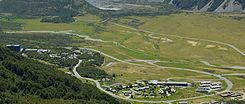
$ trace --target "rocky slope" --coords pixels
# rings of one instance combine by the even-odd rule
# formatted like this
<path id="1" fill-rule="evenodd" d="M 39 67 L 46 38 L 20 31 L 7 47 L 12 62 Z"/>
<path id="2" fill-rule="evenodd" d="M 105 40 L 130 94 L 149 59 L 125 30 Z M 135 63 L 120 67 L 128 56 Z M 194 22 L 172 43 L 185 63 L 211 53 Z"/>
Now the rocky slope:
<path id="1" fill-rule="evenodd" d="M 134 7 L 139 6 L 150 6 L 154 7 L 156 5 L 164 5 L 169 4 L 167 5 L 172 5 L 181 10 L 191 10 L 199 12 L 245 12 L 245 0 L 86 0 L 88 1 L 96 6 L 101 7 L 106 7 L 119 8 L 123 9 L 124 8 L 128 8 L 134 6 Z M 122 6 L 123 5 L 125 6 Z"/>

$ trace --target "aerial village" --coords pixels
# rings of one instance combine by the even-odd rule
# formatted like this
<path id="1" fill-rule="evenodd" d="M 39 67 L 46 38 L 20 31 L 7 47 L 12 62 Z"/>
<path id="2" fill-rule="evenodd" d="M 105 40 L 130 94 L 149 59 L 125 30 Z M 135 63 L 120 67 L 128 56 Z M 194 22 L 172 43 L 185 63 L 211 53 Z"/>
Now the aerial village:
<path id="1" fill-rule="evenodd" d="M 191 88 L 195 87 L 196 88 L 195 92 L 200 93 L 206 94 L 210 94 L 217 91 L 221 91 L 223 87 L 222 82 L 216 81 L 218 82 L 210 81 L 199 81 L 198 83 L 194 83 L 198 86 L 194 86 L 193 83 L 164 80 L 160 81 L 161 80 L 139 80 L 137 81 L 133 84 L 127 84 L 127 85 L 120 83 L 114 83 L 109 85 L 104 83 L 112 82 L 113 79 L 107 78 L 102 78 L 98 80 L 99 81 L 103 89 L 114 94 L 128 98 L 146 98 L 169 97 L 173 95 L 177 92 L 178 92 L 178 89 L 184 89 Z M 50 59 L 51 58 L 61 58 L 74 59 L 78 59 L 78 55 L 82 53 L 86 53 L 92 55 L 93 53 L 92 51 L 84 49 L 80 50 L 73 50 L 75 51 L 69 53 L 65 52 L 57 53 L 51 52 L 51 50 L 45 49 L 25 49 L 20 47 L 22 46 L 18 45 L 6 45 L 6 47 L 13 51 L 26 53 L 27 52 L 34 52 L 39 54 L 48 53 Z M 232 100 L 236 100 L 240 98 L 242 94 L 234 92 L 223 92 L 219 94 L 219 95 L 224 98 L 228 98 Z M 178 104 L 187 104 L 187 102 L 181 102 Z M 95 61 L 92 59 L 88 60 L 91 61 Z M 65 55 L 66 57 L 63 56 Z M 70 74 L 72 73 L 67 73 Z"/>
<path id="2" fill-rule="evenodd" d="M 46 49 L 32 48 L 24 48 L 20 46 L 22 45 L 6 45 L 6 47 L 13 51 L 17 52 L 21 52 L 25 54 L 21 54 L 23 55 L 27 55 L 25 53 L 32 52 L 34 52 L 40 54 L 46 53 L 51 58 L 65 58 L 65 57 L 69 59 L 77 59 L 77 56 L 79 56 L 75 53 L 79 53 L 77 51 L 71 52 L 63 51 L 62 53 L 62 51 L 58 53 L 58 52 L 51 51 L 50 49 Z"/>
<path id="3" fill-rule="evenodd" d="M 124 85 L 119 83 L 115 83 L 108 86 L 104 85 L 103 88 L 106 90 L 116 94 L 122 95 L 126 97 L 133 98 L 137 98 L 142 97 L 147 98 L 145 97 L 153 98 L 159 96 L 169 97 L 170 96 L 174 94 L 179 90 L 176 89 L 180 88 L 184 89 L 185 88 L 190 88 L 194 86 L 191 83 L 187 82 L 168 81 L 150 80 L 139 80 L 134 83 L 135 84 Z M 222 86 L 222 83 L 220 82 L 204 81 L 200 81 L 196 90 L 196 92 L 208 94 L 214 91 L 216 91 L 221 90 Z M 106 82 L 111 80 L 109 79 L 103 79 L 99 81 L 102 82 Z"/>

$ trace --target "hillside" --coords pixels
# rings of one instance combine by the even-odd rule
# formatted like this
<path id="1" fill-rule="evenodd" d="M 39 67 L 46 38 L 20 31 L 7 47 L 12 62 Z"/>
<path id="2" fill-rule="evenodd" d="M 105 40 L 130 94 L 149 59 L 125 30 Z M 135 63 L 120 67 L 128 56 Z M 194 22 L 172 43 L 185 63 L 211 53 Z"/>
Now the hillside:
<path id="1" fill-rule="evenodd" d="M 69 20 L 64 21 L 74 21 L 69 18 L 70 17 L 81 15 L 88 14 L 88 13 L 97 15 L 101 17 L 119 16 L 140 15 L 152 15 L 167 14 L 173 12 L 177 9 L 182 10 L 191 10 L 199 12 L 245 12 L 244 7 L 245 9 L 245 2 L 242 0 L 37 0 L 0 0 L 0 13 L 11 13 L 16 15 L 19 17 L 45 16 L 59 16 Z M 49 19 L 45 21 L 50 21 Z"/>
<path id="2" fill-rule="evenodd" d="M 0 12 L 5 13 L 13 13 L 19 16 L 64 16 L 62 15 L 69 16 L 82 15 L 87 12 L 92 12 L 90 13 L 96 12 L 97 9 L 92 6 L 84 0 L 2 0 L 0 3 Z"/>
<path id="3" fill-rule="evenodd" d="M 97 103 L 102 104 L 117 104 L 122 102 L 103 93 L 94 86 L 89 84 L 84 83 L 77 79 L 57 70 L 56 67 L 44 64 L 15 54 L 3 48 L 0 48 L 0 92 L 1 90 L 0 97 L 0 104 L 9 104 L 18 103 L 16 104 L 39 103 L 54 104 L 54 103 L 58 104 L 65 103 L 74 103 L 93 104 Z"/>

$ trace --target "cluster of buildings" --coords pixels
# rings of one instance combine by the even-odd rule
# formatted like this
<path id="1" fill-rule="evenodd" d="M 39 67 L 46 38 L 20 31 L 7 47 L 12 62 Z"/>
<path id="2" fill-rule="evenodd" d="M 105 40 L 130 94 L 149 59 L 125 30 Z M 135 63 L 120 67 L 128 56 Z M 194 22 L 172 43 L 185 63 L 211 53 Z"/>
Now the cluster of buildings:
<path id="1" fill-rule="evenodd" d="M 176 92 L 175 87 L 179 87 L 183 88 L 190 87 L 191 85 L 190 83 L 186 82 L 179 82 L 167 81 L 149 80 L 150 81 L 144 80 L 141 80 L 137 81 L 133 84 L 125 85 L 119 84 L 121 83 L 116 83 L 112 84 L 109 86 L 103 86 L 104 89 L 113 93 L 119 93 L 123 94 L 123 95 L 128 97 L 135 96 L 155 96 L 160 95 L 169 96 L 174 93 Z"/>
<path id="2" fill-rule="evenodd" d="M 196 92 L 206 93 L 210 93 L 212 91 L 220 90 L 222 87 L 222 83 L 220 82 L 215 82 L 207 81 L 203 81 L 201 82 L 200 83 L 200 84 L 198 88 L 197 87 Z"/>
<path id="3" fill-rule="evenodd" d="M 50 53 L 51 51 L 52 50 L 42 49 L 23 49 L 24 52 L 36 52 L 41 54 L 44 53 Z"/>
<path id="4" fill-rule="evenodd" d="M 49 57 L 54 58 L 64 58 L 73 59 L 77 59 L 78 55 L 74 53 L 72 54 L 64 52 L 60 53 L 59 54 L 57 53 L 53 53 L 49 54 Z"/>
<path id="5" fill-rule="evenodd" d="M 242 94 L 235 92 L 223 92 L 225 93 L 221 93 L 220 96 L 224 98 L 228 98 L 228 97 L 232 100 L 238 100 L 240 96 L 241 98 Z"/>
<path id="6" fill-rule="evenodd" d="M 74 51 L 73 54 L 65 52 L 62 52 L 58 54 L 56 53 L 52 53 L 51 50 L 45 49 L 34 49 L 22 48 L 21 45 L 6 45 L 6 48 L 10 49 L 11 51 L 18 52 L 36 52 L 40 54 L 46 53 L 48 54 L 50 58 L 62 58 L 66 57 L 70 59 L 77 59 L 78 55 L 76 54 L 77 52 L 77 50 Z"/>
<path id="7" fill-rule="evenodd" d="M 191 83 L 185 82 L 181 82 L 167 81 L 161 81 L 155 80 L 151 80 L 147 82 L 149 83 L 147 84 L 152 85 L 160 85 L 167 86 L 180 87 L 190 87 L 191 85 Z"/>
<path id="8" fill-rule="evenodd" d="M 167 87 L 160 88 L 158 92 L 159 94 L 163 94 L 167 96 L 171 96 L 171 94 L 176 92 L 176 90 L 172 87 L 171 87 L 165 86 Z"/>

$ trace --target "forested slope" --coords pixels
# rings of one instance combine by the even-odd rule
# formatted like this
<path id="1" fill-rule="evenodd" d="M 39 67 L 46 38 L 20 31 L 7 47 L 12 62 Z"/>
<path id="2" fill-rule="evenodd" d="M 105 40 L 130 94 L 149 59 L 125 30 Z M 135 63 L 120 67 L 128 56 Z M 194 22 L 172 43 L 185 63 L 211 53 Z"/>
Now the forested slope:
<path id="1" fill-rule="evenodd" d="M 7 13 L 12 13 L 16 14 L 20 16 L 61 16 L 65 15 L 68 16 L 81 15 L 87 12 L 96 12 L 99 10 L 92 6 L 84 0 L 2 0 L 0 3 L 0 12 Z"/>
<path id="2" fill-rule="evenodd" d="M 25 58 L 20 55 L 11 52 L 3 48 L 0 48 L 0 104 L 11 104 L 15 103 L 24 104 L 31 103 L 29 104 L 36 103 L 69 103 L 92 104 L 114 104 L 125 103 L 109 96 L 103 93 L 94 86 L 89 84 L 83 83 L 79 80 L 73 77 L 62 72 L 57 70 L 55 66 L 47 65 L 31 59 Z"/>

